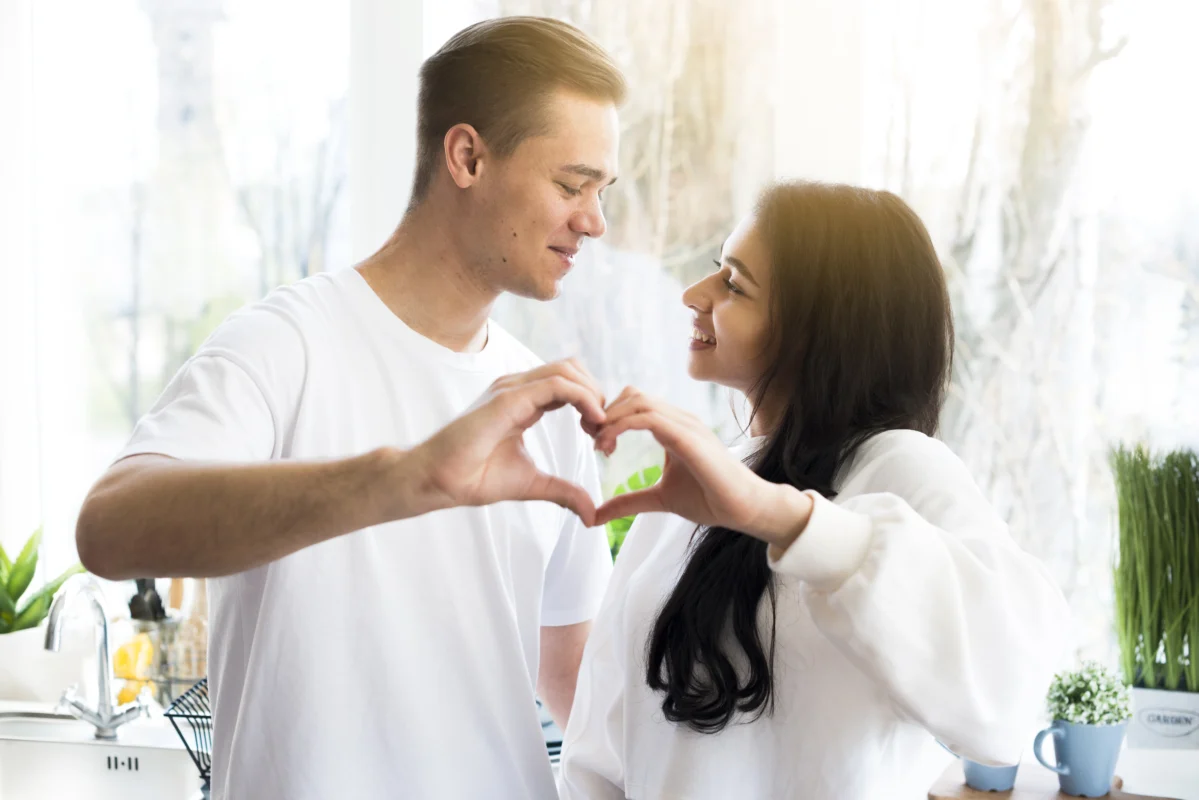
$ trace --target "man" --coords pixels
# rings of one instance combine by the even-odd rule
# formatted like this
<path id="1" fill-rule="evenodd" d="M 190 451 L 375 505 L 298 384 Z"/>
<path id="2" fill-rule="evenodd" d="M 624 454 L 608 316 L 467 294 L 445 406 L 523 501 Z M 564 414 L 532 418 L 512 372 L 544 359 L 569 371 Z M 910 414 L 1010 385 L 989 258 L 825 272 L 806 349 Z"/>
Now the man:
<path id="1" fill-rule="evenodd" d="M 355 269 L 322 274 L 285 288 L 230 317 L 176 376 L 80 511 L 77 539 L 82 561 L 102 577 L 211 576 L 209 679 L 214 708 L 214 797 L 235 800 L 358 798 L 540 798 L 556 796 L 533 697 L 535 687 L 560 725 L 565 725 L 584 642 L 611 568 L 602 529 L 591 528 L 598 484 L 589 431 L 603 420 L 604 399 L 594 379 L 573 361 L 543 365 L 487 317 L 501 292 L 551 300 L 584 239 L 605 233 L 600 195 L 614 178 L 624 78 L 603 51 L 574 28 L 548 19 L 510 18 L 481 23 L 458 34 L 421 67 L 418 160 L 411 205 L 390 241 Z"/>

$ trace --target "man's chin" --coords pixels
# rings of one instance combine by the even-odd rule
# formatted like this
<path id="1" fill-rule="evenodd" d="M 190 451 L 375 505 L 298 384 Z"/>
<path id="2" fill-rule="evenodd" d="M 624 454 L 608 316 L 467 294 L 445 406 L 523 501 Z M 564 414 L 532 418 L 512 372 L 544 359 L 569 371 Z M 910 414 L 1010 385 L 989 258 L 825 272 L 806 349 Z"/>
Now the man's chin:
<path id="1" fill-rule="evenodd" d="M 561 295 L 561 281 L 556 281 L 541 283 L 531 283 L 515 287 L 509 290 L 512 294 L 529 299 L 539 301 L 552 301 Z"/>

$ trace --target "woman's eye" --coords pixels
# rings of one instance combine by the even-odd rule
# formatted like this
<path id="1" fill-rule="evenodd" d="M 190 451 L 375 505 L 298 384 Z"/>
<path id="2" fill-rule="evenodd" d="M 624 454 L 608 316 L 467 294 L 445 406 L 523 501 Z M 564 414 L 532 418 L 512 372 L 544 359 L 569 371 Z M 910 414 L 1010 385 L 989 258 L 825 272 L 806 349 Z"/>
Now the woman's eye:
<path id="1" fill-rule="evenodd" d="M 726 277 L 722 279 L 722 281 L 727 289 L 735 294 L 743 295 L 744 293 L 730 278 Z M 714 265 L 717 267 L 717 272 L 724 268 L 721 261 L 717 260 L 713 260 Z"/>

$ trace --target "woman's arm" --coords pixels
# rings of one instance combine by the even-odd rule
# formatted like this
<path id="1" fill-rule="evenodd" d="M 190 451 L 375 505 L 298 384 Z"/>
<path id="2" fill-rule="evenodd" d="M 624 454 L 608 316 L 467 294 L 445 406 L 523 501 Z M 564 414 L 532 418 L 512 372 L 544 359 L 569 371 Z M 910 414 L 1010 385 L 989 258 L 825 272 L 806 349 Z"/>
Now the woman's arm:
<path id="1" fill-rule="evenodd" d="M 897 710 L 958 752 L 982 762 L 1015 763 L 1041 708 L 1048 684 L 1063 655 L 1070 612 L 1044 566 L 1014 544 L 989 507 L 964 492 L 946 506 L 959 519 L 949 525 L 917 498 L 913 503 L 894 493 L 875 492 L 851 497 L 839 506 L 817 495 L 810 519 L 794 543 L 770 562 L 773 570 L 801 578 L 806 602 L 817 626 L 850 660 L 885 689 Z M 945 477 L 935 464 L 924 464 L 925 481 Z"/>
<path id="2" fill-rule="evenodd" d="M 895 447 L 879 452 L 841 487 L 840 506 L 816 494 L 765 482 L 733 457 L 697 419 L 658 401 L 634 393 L 608 408 L 609 421 L 597 433 L 598 447 L 609 451 L 622 431 L 636 429 L 649 430 L 668 452 L 663 479 L 651 489 L 614 498 L 597 511 L 597 522 L 646 510 L 667 510 L 706 525 L 723 525 L 771 543 L 772 568 L 802 579 L 815 622 L 843 652 L 884 687 L 901 714 L 923 725 L 946 744 L 977 760 L 1014 763 L 1039 711 L 1052 674 L 1061 661 L 1069 615 L 1066 603 L 1042 564 L 1016 546 L 962 464 L 943 444 L 911 431 L 883 434 Z"/>

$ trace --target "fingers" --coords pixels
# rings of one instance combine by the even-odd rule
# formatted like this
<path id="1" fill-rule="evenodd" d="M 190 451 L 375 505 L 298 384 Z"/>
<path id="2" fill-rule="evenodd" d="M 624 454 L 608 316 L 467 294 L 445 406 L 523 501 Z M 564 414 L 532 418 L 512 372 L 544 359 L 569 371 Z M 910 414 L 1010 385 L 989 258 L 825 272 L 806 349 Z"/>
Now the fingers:
<path id="1" fill-rule="evenodd" d="M 650 432 L 659 443 L 669 450 L 677 444 L 680 434 L 677 424 L 656 411 L 646 411 L 625 416 L 615 421 L 610 420 L 601 426 L 595 436 L 596 448 L 611 457 L 616 445 L 616 440 L 623 433 L 630 430 L 645 430 Z"/>
<path id="2" fill-rule="evenodd" d="M 589 527 L 595 525 L 595 506 L 589 494 L 579 486 L 557 477 L 541 473 L 526 496 L 516 499 L 531 500 L 543 500 L 552 502 L 573 512 Z"/>
<path id="3" fill-rule="evenodd" d="M 618 428 L 613 425 L 634 416 L 648 413 L 656 406 L 656 402 L 633 386 L 626 386 L 620 393 L 605 409 L 605 423 L 589 433 L 595 441 L 595 449 L 610 457 L 614 451 L 617 437 L 623 432 L 630 429 L 628 423 Z"/>
<path id="4" fill-rule="evenodd" d="M 519 384 L 497 395 L 497 400 L 510 404 L 516 415 L 516 422 L 524 428 L 531 426 L 546 412 L 554 410 L 568 404 L 574 406 L 580 413 L 585 424 L 597 428 L 607 419 L 600 400 L 590 388 L 560 375 L 555 376 Z"/>
<path id="5" fill-rule="evenodd" d="M 602 409 L 606 401 L 600 384 L 582 364 L 578 359 L 571 358 L 542 365 L 532 370 L 504 376 L 493 382 L 489 394 L 496 394 L 514 390 L 526 385 L 553 378 L 561 378 L 576 383 L 585 388 L 593 394 L 598 405 Z M 593 414 L 590 418 L 585 413 L 581 422 L 582 430 L 593 437 L 598 428 L 598 424 Z M 552 411 L 561 406 L 548 405 L 542 408 L 542 411 Z"/>
<path id="6" fill-rule="evenodd" d="M 645 512 L 664 511 L 664 507 L 660 487 L 656 486 L 645 490 L 617 495 L 595 510 L 594 525 L 604 525 L 611 520 Z"/>
<path id="7" fill-rule="evenodd" d="M 620 413 L 631 413 L 632 407 L 630 403 L 644 397 L 640 391 L 630 386 L 626 386 L 618 396 L 605 407 L 605 421 L 611 420 L 613 411 Z M 590 425 L 585 420 L 581 428 L 595 440 L 598 436 L 603 426 Z M 603 449 L 597 445 L 596 450 Z"/>
<path id="8" fill-rule="evenodd" d="M 704 425 L 696 417 L 658 398 L 647 395 L 634 387 L 627 387 L 604 409 L 609 424 L 625 416 L 650 411 L 656 411 L 665 417 L 685 426 L 692 427 Z"/>
<path id="9" fill-rule="evenodd" d="M 602 387 L 598 380 L 586 369 L 578 359 L 571 358 L 554 364 L 563 369 L 567 375 L 572 376 L 578 382 L 583 383 L 591 388 L 596 395 L 601 407 L 607 405 Z"/>
<path id="10" fill-rule="evenodd" d="M 615 445 L 615 439 L 620 431 L 612 432 L 610 426 L 628 417 L 651 412 L 657 408 L 656 402 L 633 387 L 627 387 L 605 409 L 605 423 L 590 433 L 596 443 L 596 449 L 610 455 Z M 627 427 L 619 430 L 627 430 Z"/>
<path id="11" fill-rule="evenodd" d="M 492 384 L 493 390 L 499 391 L 514 388 L 520 385 L 554 377 L 560 377 L 570 380 L 590 389 L 595 395 L 602 408 L 606 403 L 600 383 L 582 364 L 578 359 L 571 358 L 542 365 L 526 372 L 503 376 Z"/>

